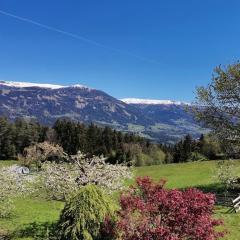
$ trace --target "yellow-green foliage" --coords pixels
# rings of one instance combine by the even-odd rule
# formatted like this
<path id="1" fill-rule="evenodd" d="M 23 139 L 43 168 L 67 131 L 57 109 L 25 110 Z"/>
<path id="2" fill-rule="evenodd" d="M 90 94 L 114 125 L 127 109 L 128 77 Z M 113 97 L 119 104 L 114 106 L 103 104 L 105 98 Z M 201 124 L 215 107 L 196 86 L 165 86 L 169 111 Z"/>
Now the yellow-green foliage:
<path id="1" fill-rule="evenodd" d="M 166 154 L 159 148 L 155 146 L 152 146 L 149 151 L 148 153 L 142 153 L 138 154 L 135 160 L 135 166 L 140 166 L 153 165 L 157 165 L 165 162 L 166 156 Z"/>
<path id="2" fill-rule="evenodd" d="M 150 153 L 150 155 L 149 153 L 151 161 L 149 165 L 156 164 L 154 165 L 164 163 L 166 155 L 160 148 L 154 147 Z"/>
<path id="3" fill-rule="evenodd" d="M 114 209 L 109 198 L 103 192 L 100 188 L 94 185 L 88 185 L 83 187 L 72 197 L 67 201 L 63 210 L 61 214 L 59 222 L 59 226 L 60 234 L 59 239 L 64 240 L 91 240 L 99 238 L 99 232 L 101 224 L 104 220 L 106 215 L 112 214 Z"/>
<path id="4" fill-rule="evenodd" d="M 206 161 L 207 159 L 205 156 L 198 152 L 191 152 L 190 156 L 187 160 L 187 162 L 198 161 Z"/>
<path id="5" fill-rule="evenodd" d="M 210 135 L 206 135 L 205 137 L 204 135 L 204 143 L 202 149 L 203 154 L 210 159 L 214 158 L 216 156 L 221 153 L 221 148 L 220 144 L 214 137 Z"/>

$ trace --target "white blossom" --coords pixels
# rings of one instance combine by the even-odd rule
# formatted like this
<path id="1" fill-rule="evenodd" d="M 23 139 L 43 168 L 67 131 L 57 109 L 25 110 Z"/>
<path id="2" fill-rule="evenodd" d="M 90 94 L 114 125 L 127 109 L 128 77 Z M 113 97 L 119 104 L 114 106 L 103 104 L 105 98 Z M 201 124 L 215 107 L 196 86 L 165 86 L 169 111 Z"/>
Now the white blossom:
<path id="1" fill-rule="evenodd" d="M 6 217 L 10 215 L 13 209 L 12 198 L 19 196 L 24 196 L 28 194 L 32 193 L 33 188 L 30 187 L 31 183 L 34 181 L 34 177 L 30 175 L 25 175 L 17 172 L 18 165 L 13 165 L 9 167 L 4 167 L 0 168 L 0 217 Z"/>
<path id="2" fill-rule="evenodd" d="M 126 166 L 117 164 L 113 165 L 106 163 L 106 158 L 93 156 L 95 157 L 88 158 L 83 154 L 79 152 L 77 155 L 71 156 L 71 163 L 60 164 L 47 162 L 42 164 L 42 170 L 39 179 L 43 186 L 47 192 L 49 197 L 60 200 L 66 199 L 69 194 L 75 191 L 81 187 L 87 184 L 94 184 L 98 185 L 107 191 L 112 192 L 117 190 L 121 190 L 124 186 L 124 181 L 127 179 L 132 177 L 132 173 L 130 168 Z"/>

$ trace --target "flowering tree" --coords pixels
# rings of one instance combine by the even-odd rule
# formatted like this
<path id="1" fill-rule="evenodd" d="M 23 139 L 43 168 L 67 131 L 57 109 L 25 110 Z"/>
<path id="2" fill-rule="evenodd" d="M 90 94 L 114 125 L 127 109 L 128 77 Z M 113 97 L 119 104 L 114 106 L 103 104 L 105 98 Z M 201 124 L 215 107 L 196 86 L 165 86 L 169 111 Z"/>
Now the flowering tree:
<path id="1" fill-rule="evenodd" d="M 36 187 L 39 188 L 43 188 L 47 194 L 47 195 L 50 199 L 59 200 L 65 200 L 71 192 L 73 192 L 77 191 L 78 187 L 76 180 L 77 176 L 77 172 L 73 165 L 67 164 L 60 164 L 54 163 L 46 162 L 42 164 L 41 170 L 38 174 L 38 181 L 35 182 Z"/>
<path id="2" fill-rule="evenodd" d="M 79 185 L 94 184 L 98 185 L 102 187 L 108 191 L 114 191 L 123 189 L 123 184 L 126 179 L 132 177 L 131 168 L 124 165 L 118 164 L 110 164 L 106 163 L 106 158 L 102 157 L 94 156 L 90 158 L 86 157 L 87 156 L 79 151 L 77 155 L 72 156 L 72 160 L 75 164 L 78 171 L 78 177 L 76 180 Z"/>
<path id="3" fill-rule="evenodd" d="M 218 179 L 223 186 L 224 188 L 224 193 L 227 194 L 228 190 L 234 189 L 235 188 L 239 188 L 238 181 L 237 170 L 234 160 L 224 160 L 222 161 L 218 161 L 217 164 L 217 171 L 216 173 L 217 181 Z"/>
<path id="4" fill-rule="evenodd" d="M 37 168 L 40 168 L 42 163 L 46 161 L 57 162 L 67 162 L 68 160 L 68 156 L 64 151 L 62 147 L 56 144 L 53 144 L 45 141 L 45 142 L 38 143 L 25 148 L 23 152 L 23 155 L 18 154 L 18 158 L 22 163 L 24 165 L 29 167 L 34 164 Z"/>
<path id="5" fill-rule="evenodd" d="M 31 193 L 34 190 L 30 187 L 32 180 L 33 182 L 33 177 L 31 176 L 27 176 L 23 174 L 17 172 L 18 165 L 13 165 L 13 166 L 0 168 L 0 218 L 8 217 L 11 213 L 14 207 L 12 200 L 13 197 L 22 196 L 24 196 Z"/>
<path id="6" fill-rule="evenodd" d="M 161 180 L 157 185 L 150 178 L 146 177 L 144 178 L 138 178 L 135 186 L 126 191 L 121 195 L 120 202 L 121 209 L 118 213 L 119 220 L 115 224 L 115 231 L 109 231 L 109 220 L 105 226 L 108 232 L 113 232 L 117 233 L 120 239 L 129 240 L 147 240 L 151 239 L 162 240 L 181 240 L 185 239 L 198 240 L 214 240 L 218 239 L 224 235 L 224 232 L 215 231 L 215 227 L 221 225 L 221 221 L 212 218 L 215 199 L 214 195 L 210 194 L 205 194 L 198 190 L 194 189 L 189 189 L 184 191 L 164 189 L 165 181 Z"/>
<path id="7" fill-rule="evenodd" d="M 106 164 L 104 157 L 98 157 L 94 156 L 90 158 L 83 154 L 79 152 L 78 154 L 70 157 L 70 163 L 61 164 L 46 162 L 42 164 L 42 170 L 39 174 L 39 178 L 40 182 L 39 186 L 44 187 L 50 197 L 54 199 L 60 200 L 64 200 L 68 197 L 69 193 L 76 192 L 79 188 L 88 184 L 94 184 L 99 186 L 109 192 L 122 189 L 124 185 L 124 180 L 132 177 L 131 171 L 129 167 L 117 164 L 116 165 Z"/>

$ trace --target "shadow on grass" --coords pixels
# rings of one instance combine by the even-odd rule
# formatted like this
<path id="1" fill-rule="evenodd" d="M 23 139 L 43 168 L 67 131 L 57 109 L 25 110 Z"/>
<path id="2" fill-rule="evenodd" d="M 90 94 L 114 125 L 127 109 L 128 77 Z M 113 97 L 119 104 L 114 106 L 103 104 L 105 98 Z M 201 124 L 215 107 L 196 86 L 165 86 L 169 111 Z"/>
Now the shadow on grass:
<path id="1" fill-rule="evenodd" d="M 203 185 L 196 185 L 191 187 L 181 188 L 179 189 L 181 190 L 185 190 L 189 188 L 195 188 L 200 190 L 205 193 L 209 193 L 220 194 L 224 193 L 225 190 L 222 184 L 218 183 L 211 183 L 213 184 Z"/>
<path id="2" fill-rule="evenodd" d="M 17 230 L 13 233 L 13 236 L 21 239 L 22 238 L 26 238 L 30 237 L 36 240 L 42 240 L 46 239 L 53 240 L 57 239 L 56 236 L 56 232 L 57 234 L 56 228 L 57 224 L 56 223 L 52 223 L 46 222 L 42 223 L 32 222 L 34 223 L 30 223 L 21 229 Z"/>
<path id="3" fill-rule="evenodd" d="M 205 193 L 211 193 L 215 194 L 216 199 L 215 204 L 216 205 L 223 207 L 227 207 L 226 208 L 224 211 L 225 215 L 226 213 L 230 214 L 235 212 L 235 210 L 233 206 L 233 202 L 232 201 L 239 196 L 240 190 L 239 188 L 231 189 L 226 190 L 222 184 L 220 183 L 211 183 L 213 184 L 203 185 L 199 185 L 194 187 Z"/>
<path id="4" fill-rule="evenodd" d="M 238 188 L 234 188 L 226 190 L 222 184 L 220 183 L 212 183 L 214 184 L 204 185 L 198 185 L 194 187 L 206 193 L 213 193 L 219 195 L 224 195 L 235 196 L 237 197 L 239 195 L 240 191 L 239 186 Z"/>
<path id="5" fill-rule="evenodd" d="M 209 193 L 222 194 L 226 191 L 225 190 L 224 186 L 220 183 L 211 183 L 213 184 L 203 185 L 198 185 L 194 187 L 206 193 Z"/>

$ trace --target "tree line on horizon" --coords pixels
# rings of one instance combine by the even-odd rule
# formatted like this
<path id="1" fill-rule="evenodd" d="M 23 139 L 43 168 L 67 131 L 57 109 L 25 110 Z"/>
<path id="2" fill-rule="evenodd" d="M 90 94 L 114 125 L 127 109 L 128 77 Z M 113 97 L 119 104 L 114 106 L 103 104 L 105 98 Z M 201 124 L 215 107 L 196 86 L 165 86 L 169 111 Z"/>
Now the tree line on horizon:
<path id="1" fill-rule="evenodd" d="M 0 117 L 0 159 L 17 159 L 18 155 L 23 153 L 25 148 L 40 142 L 47 141 L 51 143 L 58 144 L 63 147 L 64 151 L 70 155 L 74 155 L 79 151 L 91 155 L 104 155 L 111 164 L 120 163 L 125 163 L 136 166 L 151 165 L 165 163 L 174 163 L 210 159 L 216 159 L 221 152 L 221 148 L 219 144 L 208 136 L 202 136 L 198 139 L 194 139 L 189 135 L 173 145 L 154 143 L 147 139 L 131 133 L 125 133 L 106 127 L 100 127 L 94 124 L 87 125 L 67 119 L 58 119 L 52 127 L 44 126 L 35 121 L 28 121 L 20 118 L 12 122 L 5 117 Z"/>

